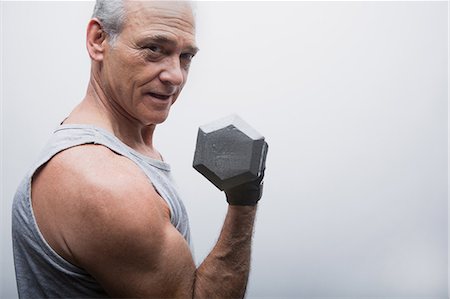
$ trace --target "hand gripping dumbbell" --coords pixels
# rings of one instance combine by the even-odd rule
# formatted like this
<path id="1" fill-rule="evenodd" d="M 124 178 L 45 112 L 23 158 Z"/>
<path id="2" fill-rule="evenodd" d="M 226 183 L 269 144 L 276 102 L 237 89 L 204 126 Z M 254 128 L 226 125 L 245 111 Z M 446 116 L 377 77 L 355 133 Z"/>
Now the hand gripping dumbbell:
<path id="1" fill-rule="evenodd" d="M 238 115 L 232 115 L 199 127 L 193 165 L 193 167 L 211 182 L 219 189 L 225 191 L 229 203 L 233 205 L 255 205 L 262 196 L 262 182 L 264 175 L 265 163 L 268 147 L 263 136 L 245 122 Z"/>

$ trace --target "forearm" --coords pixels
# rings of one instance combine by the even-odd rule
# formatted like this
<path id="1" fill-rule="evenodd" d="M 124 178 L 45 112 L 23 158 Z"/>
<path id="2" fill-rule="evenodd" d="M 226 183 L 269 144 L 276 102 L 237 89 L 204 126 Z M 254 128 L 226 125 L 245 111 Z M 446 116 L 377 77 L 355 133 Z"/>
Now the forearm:
<path id="1" fill-rule="evenodd" d="M 250 267 L 251 247 L 251 243 L 256 212 L 256 206 L 234 206 L 230 205 L 228 211 L 219 239 L 215 247 L 199 267 L 196 272 L 193 294 L 195 298 L 243 298 L 245 294 Z"/>

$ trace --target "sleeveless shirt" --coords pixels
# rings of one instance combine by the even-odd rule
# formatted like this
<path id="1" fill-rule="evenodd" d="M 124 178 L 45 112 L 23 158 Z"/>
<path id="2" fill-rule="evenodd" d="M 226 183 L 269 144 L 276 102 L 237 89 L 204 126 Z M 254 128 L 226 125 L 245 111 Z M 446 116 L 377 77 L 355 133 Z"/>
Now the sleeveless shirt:
<path id="1" fill-rule="evenodd" d="M 89 273 L 67 261 L 54 251 L 46 241 L 38 228 L 33 212 L 31 194 L 31 181 L 34 173 L 54 156 L 65 149 L 85 144 L 96 144 L 105 146 L 114 152 L 129 159 L 142 169 L 155 189 L 168 204 L 171 214 L 171 222 L 191 246 L 189 223 L 186 210 L 180 198 L 170 172 L 170 167 L 167 163 L 149 158 L 126 145 L 111 133 L 103 129 L 89 125 L 76 125 L 69 124 L 59 126 L 55 131 L 39 157 L 38 161 L 25 176 L 18 188 L 14 197 L 12 212 L 12 229 L 14 261 L 19 298 L 104 298 L 108 296 L 102 287 Z"/>

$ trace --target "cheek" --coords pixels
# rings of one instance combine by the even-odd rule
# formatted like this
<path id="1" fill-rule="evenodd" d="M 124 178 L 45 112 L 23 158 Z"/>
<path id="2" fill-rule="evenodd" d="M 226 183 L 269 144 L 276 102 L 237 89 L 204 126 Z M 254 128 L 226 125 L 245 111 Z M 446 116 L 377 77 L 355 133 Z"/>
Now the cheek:
<path id="1" fill-rule="evenodd" d="M 146 77 L 146 73 L 143 69 L 142 64 L 136 63 L 136 61 L 132 59 L 128 58 L 118 58 L 113 70 L 112 71 L 111 75 L 114 81 L 119 88 L 118 92 L 125 95 L 129 98 L 135 91 L 133 90 L 145 84 Z"/>
<path id="2" fill-rule="evenodd" d="M 110 57 L 105 61 L 104 67 L 104 71 L 106 75 L 108 80 L 110 83 L 112 88 L 116 89 L 116 92 L 123 88 L 123 84 L 127 79 L 126 77 L 128 76 L 125 62 L 115 55 L 111 53 Z"/>
<path id="3" fill-rule="evenodd" d="M 126 51 L 123 49 L 118 49 L 112 52 L 111 53 L 110 61 L 114 68 L 113 71 L 116 72 L 111 75 L 125 78 L 129 78 L 134 74 L 132 73 L 137 71 L 142 64 L 140 57 L 135 53 L 131 51 Z"/>

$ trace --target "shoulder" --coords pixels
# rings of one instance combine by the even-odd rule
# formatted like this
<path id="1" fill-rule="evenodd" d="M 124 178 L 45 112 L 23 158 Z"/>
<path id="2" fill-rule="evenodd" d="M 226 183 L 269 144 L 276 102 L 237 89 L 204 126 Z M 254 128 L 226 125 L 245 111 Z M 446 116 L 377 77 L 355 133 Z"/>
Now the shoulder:
<path id="1" fill-rule="evenodd" d="M 131 161 L 114 153 L 105 147 L 92 145 L 73 148 L 60 153 L 51 160 L 36 177 L 32 190 L 33 207 L 39 227 L 44 237 L 57 253 L 70 262 L 89 272 L 112 297 L 120 297 L 173 298 L 175 293 L 191 289 L 195 266 L 189 247 L 185 240 L 170 222 L 170 216 L 164 202 L 152 186 L 142 171 Z"/>
<path id="2" fill-rule="evenodd" d="M 127 158 L 117 154 L 108 148 L 101 145 L 83 145 L 67 149 L 54 156 L 43 168 L 40 172 L 38 176 L 44 176 L 51 180 L 56 189 L 61 189 L 66 193 L 75 192 L 80 199 L 88 199 L 93 195 L 99 195 L 100 199 L 108 195 L 120 195 L 125 192 L 126 193 L 136 191 L 148 191 L 153 188 L 143 172 L 134 162 Z M 100 191 L 105 195 L 103 196 L 99 193 Z"/>
<path id="3" fill-rule="evenodd" d="M 39 226 L 44 228 L 44 236 L 56 251 L 78 265 L 93 263 L 96 256 L 90 253 L 98 251 L 106 244 L 110 247 L 117 247 L 126 244 L 130 245 L 130 237 L 160 238 L 165 226 L 170 223 L 165 204 L 153 187 L 150 181 L 136 164 L 127 158 L 119 155 L 104 146 L 94 145 L 84 145 L 68 149 L 53 157 L 41 170 L 35 177 L 32 188 L 33 206 Z M 139 246 L 135 241 L 134 245 Z"/>
<path id="4" fill-rule="evenodd" d="M 108 148 L 100 145 L 82 145 L 65 150 L 53 157 L 42 170 L 36 181 L 42 180 L 42 188 L 49 188 L 48 198 L 54 197 L 65 206 L 75 208 L 79 210 L 89 210 L 104 212 L 108 208 L 110 213 L 115 209 L 119 209 L 124 212 L 128 209 L 132 209 L 135 213 L 151 207 L 160 197 L 143 171 L 131 160 L 114 152 Z"/>

